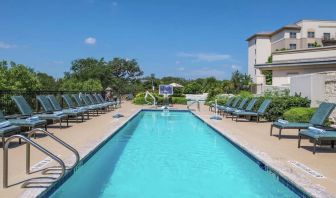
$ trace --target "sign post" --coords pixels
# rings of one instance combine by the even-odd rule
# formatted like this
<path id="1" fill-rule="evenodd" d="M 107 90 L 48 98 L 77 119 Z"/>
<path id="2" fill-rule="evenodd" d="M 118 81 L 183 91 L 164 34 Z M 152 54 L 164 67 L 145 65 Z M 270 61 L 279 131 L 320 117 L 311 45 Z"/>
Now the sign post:
<path id="1" fill-rule="evenodd" d="M 167 109 L 168 109 L 169 105 L 168 97 L 169 95 L 173 95 L 173 86 L 171 85 L 159 85 L 159 94 L 164 96 L 164 107 L 162 108 Z"/>

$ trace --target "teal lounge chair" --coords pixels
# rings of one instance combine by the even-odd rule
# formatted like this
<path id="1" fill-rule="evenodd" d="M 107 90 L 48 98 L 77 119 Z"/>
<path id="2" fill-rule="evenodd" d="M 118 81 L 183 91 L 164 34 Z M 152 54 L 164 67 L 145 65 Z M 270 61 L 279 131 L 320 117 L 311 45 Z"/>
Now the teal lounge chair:
<path id="1" fill-rule="evenodd" d="M 84 99 L 85 98 L 85 100 L 88 100 L 85 97 L 83 97 L 83 100 L 79 97 L 79 94 L 73 94 L 72 96 L 77 105 L 77 107 L 83 108 L 87 108 L 86 109 L 90 111 L 88 112 L 96 112 L 97 116 L 99 113 L 99 111 L 100 107 L 88 104 L 86 104 L 90 102 L 86 101 L 85 104 L 84 101 L 83 103 Z"/>
<path id="2" fill-rule="evenodd" d="M 316 152 L 316 146 L 318 143 L 320 146 L 323 141 L 330 141 L 331 143 L 331 148 L 334 148 L 334 146 L 336 139 L 336 128 L 331 128 L 323 129 L 323 127 L 319 130 L 312 129 L 310 126 L 307 130 L 304 130 L 299 132 L 298 147 L 299 149 L 301 146 L 301 139 L 303 138 L 307 138 L 311 141 L 312 141 L 314 145 L 313 148 L 313 154 L 317 153 Z"/>
<path id="3" fill-rule="evenodd" d="M 277 128 L 279 129 L 279 133 L 278 137 L 280 140 L 282 135 L 281 133 L 283 129 L 298 129 L 299 131 L 302 129 L 306 129 L 311 126 L 322 126 L 328 118 L 334 109 L 336 104 L 323 102 L 319 105 L 319 107 L 312 117 L 308 123 L 289 122 L 285 121 L 284 122 L 278 121 L 272 123 L 270 131 L 270 135 L 272 136 L 273 127 Z"/>
<path id="4" fill-rule="evenodd" d="M 54 95 L 48 95 L 47 97 L 50 102 L 52 105 L 54 110 L 60 112 L 60 111 L 69 116 L 69 117 L 73 117 L 77 119 L 78 122 L 78 117 L 81 117 L 83 123 L 84 119 L 84 115 L 85 111 L 84 110 L 76 109 L 63 109 L 58 101 Z"/>
<path id="5" fill-rule="evenodd" d="M 14 101 L 20 112 L 22 116 L 23 117 L 27 119 L 23 120 L 21 119 L 9 120 L 14 124 L 20 126 L 24 126 L 33 127 L 41 125 L 45 125 L 45 128 L 47 124 L 46 120 L 51 120 L 53 121 L 54 119 L 59 120 L 60 118 L 60 116 L 54 115 L 49 113 L 49 114 L 44 113 L 40 114 L 34 114 L 34 113 L 31 107 L 28 103 L 23 96 L 11 96 L 12 100 Z"/>
<path id="6" fill-rule="evenodd" d="M 222 107 L 224 106 L 218 106 L 219 113 L 220 115 L 224 115 L 226 110 L 230 108 L 236 108 L 238 104 L 238 102 L 239 102 L 241 98 L 239 97 L 237 97 L 233 100 L 232 105 L 226 106 Z"/>
<path id="7" fill-rule="evenodd" d="M 222 108 L 230 106 L 233 101 L 235 97 L 229 97 L 225 104 L 226 105 L 217 105 L 218 107 L 221 106 Z M 209 110 L 212 111 L 213 111 L 214 108 L 215 110 L 215 103 L 213 103 L 213 104 L 209 106 Z"/>
<path id="8" fill-rule="evenodd" d="M 69 95 L 66 94 L 62 95 L 63 100 L 63 102 L 64 100 L 69 109 L 75 109 L 79 111 L 87 114 L 87 119 L 89 119 L 89 109 L 84 107 L 77 107 L 73 102 L 73 101 Z"/>
<path id="9" fill-rule="evenodd" d="M 116 107 L 119 103 L 119 101 L 114 102 L 116 101 L 109 101 L 105 100 L 103 96 L 101 94 L 97 94 L 97 95 L 100 99 L 102 102 L 106 102 L 112 105 L 113 105 L 114 108 L 116 108 Z"/>
<path id="10" fill-rule="evenodd" d="M 20 127 L 18 126 L 14 126 L 10 121 L 6 120 L 2 111 L 0 111 L 0 135 L 2 138 L 2 146 L 4 149 L 5 138 L 6 136 L 10 136 L 10 135 L 19 133 L 20 131 Z"/>
<path id="11" fill-rule="evenodd" d="M 45 113 L 44 116 L 45 116 L 44 119 L 49 120 L 53 121 L 52 122 L 56 121 L 60 123 L 60 128 L 62 128 L 62 121 L 65 120 L 66 120 L 67 124 L 68 127 L 69 125 L 69 121 L 68 123 L 69 117 L 69 116 L 63 112 L 61 111 L 55 111 L 47 97 L 43 95 L 38 95 L 40 96 L 36 96 L 36 98 L 41 105 Z"/>
<path id="12" fill-rule="evenodd" d="M 232 115 L 232 113 L 238 110 L 243 110 L 244 107 L 248 100 L 247 98 L 244 98 L 240 103 L 238 107 L 234 108 L 231 108 L 229 107 L 224 110 L 224 112 L 226 115 L 227 118 L 229 116 L 227 115 Z"/>
<path id="13" fill-rule="evenodd" d="M 249 101 L 251 102 L 249 102 L 244 110 L 235 110 L 235 111 L 231 113 L 232 117 L 232 121 L 236 116 L 237 118 L 237 113 L 243 112 L 243 111 L 247 112 L 251 112 L 253 109 L 257 101 L 257 98 L 253 98 L 253 99 Z"/>
<path id="14" fill-rule="evenodd" d="M 252 117 L 256 117 L 257 118 L 257 122 L 259 122 L 261 116 L 265 115 L 267 109 L 271 103 L 271 100 L 269 99 L 265 99 L 257 111 L 258 112 L 248 111 L 235 112 L 236 118 L 236 122 L 238 121 L 238 117 L 239 118 L 242 116 L 246 117 L 250 117 L 250 121 Z"/>
<path id="15" fill-rule="evenodd" d="M 108 102 L 100 98 L 98 94 L 93 94 L 94 97 L 99 104 L 105 104 L 108 108 L 109 110 L 110 108 L 111 106 L 113 108 L 115 103 L 113 102 Z"/>
<path id="16" fill-rule="evenodd" d="M 89 101 L 91 105 L 96 105 L 101 107 L 101 109 L 107 111 L 109 105 L 106 103 L 101 103 L 94 98 L 91 94 L 87 94 L 85 95 Z"/>

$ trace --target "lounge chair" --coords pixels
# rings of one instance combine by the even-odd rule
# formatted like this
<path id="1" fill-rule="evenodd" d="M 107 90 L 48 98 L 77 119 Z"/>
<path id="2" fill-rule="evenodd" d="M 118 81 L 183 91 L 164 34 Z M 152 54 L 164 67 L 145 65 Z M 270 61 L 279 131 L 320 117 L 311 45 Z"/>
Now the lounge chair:
<path id="1" fill-rule="evenodd" d="M 256 117 L 257 118 L 257 122 L 259 122 L 261 116 L 265 115 L 266 111 L 269 106 L 271 102 L 271 100 L 269 99 L 265 99 L 256 112 L 252 111 L 247 111 L 235 112 L 236 118 L 236 122 L 237 122 L 239 117 L 243 116 L 246 117 L 250 117 L 250 121 L 252 117 Z"/>
<path id="2" fill-rule="evenodd" d="M 225 105 L 218 105 L 217 103 L 217 107 L 221 106 L 222 107 L 226 107 L 230 106 L 235 97 L 229 97 L 226 102 Z M 216 104 L 214 103 L 209 106 L 209 111 L 213 111 L 214 108 L 215 110 Z"/>
<path id="3" fill-rule="evenodd" d="M 108 106 L 110 106 L 106 103 L 100 103 L 100 101 L 97 101 L 91 94 L 87 94 L 85 95 L 89 101 L 91 105 L 94 105 L 101 106 L 102 110 L 108 111 L 106 110 L 108 110 Z"/>
<path id="4" fill-rule="evenodd" d="M 18 126 L 14 126 L 10 121 L 6 120 L 4 116 L 2 111 L 0 111 L 0 135 L 2 138 L 2 146 L 4 149 L 5 137 L 10 135 L 19 133 L 20 131 L 20 127 Z"/>
<path id="5" fill-rule="evenodd" d="M 38 95 L 40 96 L 36 96 L 36 98 L 41 105 L 44 110 L 45 114 L 43 115 L 45 116 L 44 119 L 49 120 L 53 121 L 51 122 L 58 121 L 60 124 L 60 128 L 62 128 L 62 121 L 65 120 L 66 120 L 67 124 L 68 127 L 69 125 L 68 119 L 69 121 L 69 116 L 64 113 L 65 112 L 59 111 L 54 111 L 54 110 L 50 102 L 47 97 L 43 95 Z"/>
<path id="6" fill-rule="evenodd" d="M 12 100 L 13 100 L 20 111 L 21 114 L 24 119 L 16 119 L 10 120 L 12 123 L 19 126 L 30 127 L 34 128 L 36 126 L 45 125 L 46 130 L 47 128 L 47 124 L 46 120 L 54 120 L 60 119 L 60 116 L 55 115 L 51 114 L 41 113 L 43 114 L 34 114 L 34 113 L 31 107 L 28 103 L 23 96 L 11 96 Z"/>
<path id="7" fill-rule="evenodd" d="M 247 98 L 244 98 L 240 103 L 238 107 L 234 108 L 236 107 L 231 108 L 229 107 L 224 110 L 224 112 L 226 115 L 227 118 L 229 116 L 227 115 L 232 115 L 232 113 L 238 110 L 243 110 L 244 107 L 248 100 Z"/>
<path id="8" fill-rule="evenodd" d="M 98 94 L 93 94 L 94 97 L 99 104 L 105 104 L 108 108 L 108 110 L 111 106 L 113 108 L 115 104 L 114 102 L 110 102 L 102 100 L 99 96 Z"/>
<path id="9" fill-rule="evenodd" d="M 109 103 L 114 106 L 115 109 L 119 103 L 118 101 L 114 102 L 115 101 L 109 101 L 105 100 L 101 94 L 97 94 L 97 95 L 100 99 L 102 102 L 106 102 Z"/>
<path id="10" fill-rule="evenodd" d="M 257 101 L 257 98 L 253 98 L 247 105 L 245 109 L 241 110 L 238 109 L 231 113 L 232 119 L 233 120 L 236 116 L 237 118 L 237 113 L 244 112 L 244 111 L 247 112 L 251 112 L 253 109 Z"/>
<path id="11" fill-rule="evenodd" d="M 77 105 L 77 107 L 83 108 L 87 108 L 86 109 L 90 111 L 88 112 L 96 112 L 97 116 L 99 113 L 99 109 L 102 108 L 94 105 L 92 105 L 85 103 L 83 103 L 85 97 L 83 97 L 83 101 L 79 96 L 79 94 L 72 94 L 72 96 Z M 87 100 L 86 98 L 85 100 Z"/>
<path id="12" fill-rule="evenodd" d="M 233 100 L 232 105 L 223 107 L 224 106 L 219 106 L 218 108 L 220 116 L 221 115 L 225 115 L 225 111 L 231 108 L 236 108 L 238 104 L 238 102 L 239 102 L 241 98 L 239 97 L 237 97 Z"/>
<path id="13" fill-rule="evenodd" d="M 69 109 L 75 109 L 81 112 L 86 113 L 87 113 L 87 119 L 89 119 L 89 109 L 84 107 L 76 107 L 76 106 L 73 102 L 70 96 L 66 94 L 65 94 L 63 95 L 62 96 L 62 97 Z"/>
<path id="14" fill-rule="evenodd" d="M 88 111 L 86 111 L 78 109 L 70 109 L 72 108 L 67 109 L 63 109 L 60 104 L 57 100 L 55 96 L 53 95 L 48 95 L 47 97 L 52 105 L 55 111 L 62 112 L 70 117 L 75 117 L 77 120 L 78 122 L 78 117 L 81 117 L 82 119 L 82 123 L 84 120 L 84 113 Z"/>
<path id="15" fill-rule="evenodd" d="M 331 143 L 331 148 L 334 148 L 334 146 L 336 139 L 336 128 L 325 128 L 327 129 L 320 128 L 310 127 L 306 130 L 304 130 L 299 132 L 298 147 L 299 149 L 301 146 L 301 139 L 303 138 L 307 138 L 312 141 L 314 145 L 313 148 L 313 154 L 317 153 L 316 152 L 316 146 L 317 144 L 321 145 L 323 141 L 330 141 Z"/>
<path id="16" fill-rule="evenodd" d="M 270 131 L 270 135 L 272 136 L 273 128 L 274 127 L 279 129 L 279 134 L 278 138 L 281 139 L 281 133 L 283 129 L 298 129 L 299 131 L 302 129 L 306 129 L 311 126 L 322 126 L 328 118 L 334 109 L 336 104 L 323 102 L 319 105 L 319 107 L 312 117 L 308 123 L 289 122 L 284 120 L 279 120 L 275 122 L 272 123 Z"/>

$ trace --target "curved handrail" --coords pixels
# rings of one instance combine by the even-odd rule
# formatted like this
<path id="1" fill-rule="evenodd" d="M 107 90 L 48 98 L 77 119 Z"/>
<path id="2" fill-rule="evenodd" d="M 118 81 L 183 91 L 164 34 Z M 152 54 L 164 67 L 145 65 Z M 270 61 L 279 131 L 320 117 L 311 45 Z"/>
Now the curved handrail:
<path id="1" fill-rule="evenodd" d="M 148 91 L 146 91 L 145 98 L 144 96 L 145 102 L 149 103 L 147 100 L 148 95 L 153 98 L 153 102 L 154 100 L 153 105 L 154 107 L 156 104 L 156 100 L 154 96 Z"/>
<path id="2" fill-rule="evenodd" d="M 71 169 L 77 166 L 78 163 L 80 158 L 78 151 L 68 144 L 51 133 L 43 129 L 39 128 L 35 128 L 28 132 L 28 138 L 30 138 L 30 137 L 38 132 L 41 132 L 47 135 L 65 147 L 69 150 L 73 152 L 75 154 L 76 160 L 73 166 L 72 166 L 68 169 Z M 29 171 L 30 167 L 30 157 L 27 163 L 28 164 L 26 168 L 27 171 Z"/>
<path id="3" fill-rule="evenodd" d="M 59 163 L 62 169 L 60 170 L 62 171 L 60 175 L 54 182 L 56 182 L 62 178 L 64 176 L 66 168 L 64 162 L 59 158 L 46 149 L 41 146 L 30 139 L 22 135 L 12 135 L 14 136 L 10 136 L 6 141 L 4 145 L 4 151 L 3 170 L 3 187 L 6 188 L 8 187 L 8 148 L 11 141 L 16 138 L 20 138 L 26 141 L 26 158 L 27 160 L 30 155 L 30 151 L 29 146 L 31 145 L 33 146 L 42 152 L 47 155 L 51 158 Z"/>

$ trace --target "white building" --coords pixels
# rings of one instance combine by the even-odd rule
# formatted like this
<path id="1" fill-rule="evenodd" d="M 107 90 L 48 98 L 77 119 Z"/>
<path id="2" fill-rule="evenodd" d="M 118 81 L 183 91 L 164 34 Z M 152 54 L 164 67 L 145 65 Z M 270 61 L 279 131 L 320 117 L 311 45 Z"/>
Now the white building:
<path id="1" fill-rule="evenodd" d="M 262 92 L 266 84 L 265 76 L 263 75 L 264 71 L 272 72 L 272 81 L 270 85 L 281 87 L 289 87 L 291 77 L 299 75 L 330 71 L 336 71 L 336 20 L 302 20 L 293 24 L 287 25 L 273 32 L 263 32 L 257 33 L 248 38 L 248 72 L 252 77 L 254 82 L 258 85 L 258 93 Z"/>

